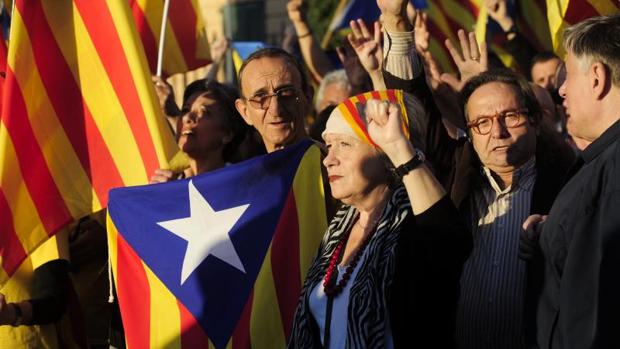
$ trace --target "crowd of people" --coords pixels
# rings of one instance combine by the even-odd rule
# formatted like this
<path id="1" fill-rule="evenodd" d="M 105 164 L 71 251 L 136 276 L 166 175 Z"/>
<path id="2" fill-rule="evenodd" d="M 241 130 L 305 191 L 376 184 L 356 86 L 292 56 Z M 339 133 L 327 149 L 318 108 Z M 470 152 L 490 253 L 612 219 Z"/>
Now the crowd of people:
<path id="1" fill-rule="evenodd" d="M 484 42 L 478 42 L 474 34 L 459 30 L 459 43 L 445 42 L 459 74 L 442 73 L 430 50 L 426 15 L 405 0 L 377 0 L 382 19 L 371 25 L 359 20 L 350 22 L 351 33 L 338 53 L 343 68 L 337 69 L 321 48 L 305 18 L 303 0 L 290 0 L 286 8 L 297 38 L 297 51 L 274 47 L 260 49 L 245 60 L 238 74 L 238 88 L 206 78 L 187 85 L 181 108 L 175 105 L 172 90 L 162 79 L 153 79 L 164 113 L 170 119 L 179 147 L 190 158 L 189 166 L 182 174 L 159 168 L 151 178 L 153 184 L 201 174 L 265 153 L 271 153 L 309 138 L 322 145 L 329 225 L 303 286 L 291 329 L 288 348 L 620 348 L 620 336 L 616 332 L 620 310 L 620 214 L 620 14 L 592 17 L 565 29 L 563 45 L 567 53 L 565 60 L 550 52 L 536 52 L 518 30 L 506 10 L 506 0 L 485 1 L 489 15 L 500 25 L 506 37 L 506 51 L 512 54 L 522 72 L 504 68 Z M 102 225 L 92 216 L 46 243 L 60 245 L 41 262 L 33 254 L 26 270 L 30 290 L 0 294 L 0 326 L 0 347 L 62 347 L 60 339 L 49 340 L 46 326 L 57 323 L 68 307 L 69 281 L 76 248 L 63 245 L 103 233 Z M 105 339 L 89 342 L 92 348 L 109 347 Z M 340 108 L 349 101 L 356 110 Z"/>

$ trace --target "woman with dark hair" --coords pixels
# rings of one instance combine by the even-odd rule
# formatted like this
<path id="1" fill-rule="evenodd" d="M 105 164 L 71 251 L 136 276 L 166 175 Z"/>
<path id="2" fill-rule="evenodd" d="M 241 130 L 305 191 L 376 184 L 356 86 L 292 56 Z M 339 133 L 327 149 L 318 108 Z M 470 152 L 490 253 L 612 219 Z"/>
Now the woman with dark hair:
<path id="1" fill-rule="evenodd" d="M 217 82 L 203 79 L 192 82 L 184 91 L 182 113 L 177 119 L 176 130 L 177 143 L 183 152 L 189 156 L 189 166 L 181 176 L 187 177 L 218 169 L 233 161 L 239 147 L 246 135 L 247 127 L 233 104 L 239 95 L 235 89 Z M 151 179 L 152 183 L 169 181 L 178 175 L 169 170 L 157 169 Z"/>

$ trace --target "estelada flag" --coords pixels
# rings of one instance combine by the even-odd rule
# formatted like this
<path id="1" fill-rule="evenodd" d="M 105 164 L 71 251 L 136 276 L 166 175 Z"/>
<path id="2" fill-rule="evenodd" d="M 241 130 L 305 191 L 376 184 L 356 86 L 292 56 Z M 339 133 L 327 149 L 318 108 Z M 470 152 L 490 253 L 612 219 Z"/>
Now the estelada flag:
<path id="1" fill-rule="evenodd" d="M 315 255 L 327 226 L 319 148 L 309 140 L 285 149 L 188 179 L 161 184 L 111 190 L 108 211 L 108 240 L 114 277 L 128 348 L 283 348 L 289 338 L 294 312 L 307 269 Z"/>
<path id="2" fill-rule="evenodd" d="M 56 0 L 52 1 L 30 0 L 17 0 L 13 12 L 0 126 L 0 283 L 7 279 L 31 251 L 68 223 L 104 208 L 107 204 L 109 188 L 148 183 L 149 176 L 158 168 L 165 168 L 178 149 L 161 113 L 153 88 L 146 60 L 126 1 Z"/>
<path id="3" fill-rule="evenodd" d="M 170 0 L 164 41 L 163 62 L 163 72 L 167 75 L 186 72 L 207 65 L 210 61 L 210 53 L 206 33 L 205 24 L 202 18 L 198 0 Z M 129 0 L 130 5 L 146 54 L 152 73 L 156 73 L 159 42 L 162 24 L 162 18 L 164 10 L 164 0 Z"/>

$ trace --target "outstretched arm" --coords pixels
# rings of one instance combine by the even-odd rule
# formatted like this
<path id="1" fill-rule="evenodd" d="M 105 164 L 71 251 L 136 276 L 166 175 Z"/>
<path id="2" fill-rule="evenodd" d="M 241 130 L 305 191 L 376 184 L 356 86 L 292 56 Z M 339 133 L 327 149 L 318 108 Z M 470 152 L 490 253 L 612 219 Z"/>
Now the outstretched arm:
<path id="1" fill-rule="evenodd" d="M 290 0 L 287 5 L 288 16 L 294 26 L 303 58 L 314 80 L 320 82 L 325 74 L 333 69 L 332 65 L 323 49 L 320 46 L 318 42 L 314 37 L 310 28 L 305 18 L 305 0 Z"/>

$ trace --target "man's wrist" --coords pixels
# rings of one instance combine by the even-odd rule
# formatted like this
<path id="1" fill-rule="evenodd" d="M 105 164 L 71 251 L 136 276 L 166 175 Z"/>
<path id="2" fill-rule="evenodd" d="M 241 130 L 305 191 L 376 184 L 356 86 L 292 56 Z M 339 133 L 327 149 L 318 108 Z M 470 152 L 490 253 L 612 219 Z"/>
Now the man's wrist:
<path id="1" fill-rule="evenodd" d="M 409 32 L 413 30 L 413 27 L 409 21 L 406 15 L 398 15 L 384 14 L 382 17 L 383 24 L 387 31 L 405 32 Z"/>

